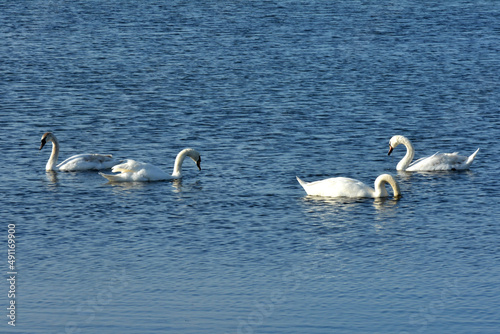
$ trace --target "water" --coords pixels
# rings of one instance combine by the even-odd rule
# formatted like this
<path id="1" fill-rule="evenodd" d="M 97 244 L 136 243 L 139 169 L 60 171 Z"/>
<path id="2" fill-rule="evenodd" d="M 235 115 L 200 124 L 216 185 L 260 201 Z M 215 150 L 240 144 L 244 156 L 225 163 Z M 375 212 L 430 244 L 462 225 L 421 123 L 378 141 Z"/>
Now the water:
<path id="1" fill-rule="evenodd" d="M 3 283 L 3 332 L 37 333 L 497 333 L 500 327 L 499 282 L 499 150 L 500 4 L 494 1 L 357 2 L 283 1 L 214 2 L 208 1 L 91 1 L 5 2 L 0 4 L 1 64 L 0 105 L 4 172 L 0 175 L 4 240 L 4 278 L 7 270 L 7 224 L 16 224 L 16 328 L 7 324 L 8 284 Z M 61 160 L 77 153 L 97 152 L 149 162 L 171 171 L 176 153 L 187 146 L 202 153 L 202 172 L 187 160 L 182 181 L 109 185 L 95 172 L 47 173 L 43 170 L 51 150 L 38 151 L 40 136 L 53 130 L 61 143 Z M 395 174 L 404 196 L 398 200 L 323 200 L 306 197 L 294 176 L 310 181 L 335 176 L 354 177 L 370 185 L 381 172 Z M 402 146 L 387 158 L 388 142 L 393 134 L 404 134 L 413 141 L 417 158 L 440 151 L 468 154 L 481 147 L 470 172 L 397 174 L 394 167 L 404 154 Z"/>

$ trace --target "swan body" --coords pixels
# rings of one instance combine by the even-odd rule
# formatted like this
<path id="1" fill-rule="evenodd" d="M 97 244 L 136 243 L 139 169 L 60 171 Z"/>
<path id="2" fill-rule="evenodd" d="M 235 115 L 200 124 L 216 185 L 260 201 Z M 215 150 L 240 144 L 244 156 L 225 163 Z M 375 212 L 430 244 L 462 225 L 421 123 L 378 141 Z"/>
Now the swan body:
<path id="1" fill-rule="evenodd" d="M 119 161 L 113 158 L 112 155 L 95 154 L 83 154 L 75 155 L 58 164 L 57 163 L 59 152 L 59 143 L 55 135 L 50 132 L 45 132 L 41 139 L 40 151 L 45 146 L 47 142 L 52 142 L 52 153 L 46 165 L 46 171 L 73 171 L 94 170 L 107 169 L 119 163 Z"/>
<path id="2" fill-rule="evenodd" d="M 469 168 L 479 150 L 479 148 L 472 154 L 469 157 L 458 155 L 458 152 L 450 153 L 436 153 L 431 156 L 419 159 L 412 163 L 414 152 L 413 146 L 409 140 L 405 137 L 400 135 L 397 135 L 392 137 L 389 143 L 390 145 L 388 154 L 389 156 L 397 145 L 403 144 L 407 149 L 406 155 L 402 159 L 397 165 L 396 169 L 399 171 L 434 171 L 457 170 L 465 170 Z"/>
<path id="3" fill-rule="evenodd" d="M 305 182 L 298 177 L 296 178 L 308 195 L 324 196 L 329 197 L 338 197 L 361 198 L 367 197 L 372 198 L 388 197 L 389 195 L 384 185 L 387 183 L 392 187 L 394 197 L 400 197 L 400 190 L 399 186 L 393 177 L 388 174 L 382 174 L 374 181 L 374 189 L 355 179 L 343 177 L 338 177 L 312 182 Z"/>
<path id="4" fill-rule="evenodd" d="M 178 153 L 174 163 L 173 173 L 170 175 L 154 165 L 133 160 L 128 160 L 122 164 L 116 165 L 112 168 L 112 172 L 119 174 L 110 174 L 98 173 L 107 179 L 111 182 L 134 182 L 157 181 L 181 178 L 182 165 L 186 157 L 190 157 L 197 165 L 200 171 L 201 156 L 195 149 L 187 148 Z"/>

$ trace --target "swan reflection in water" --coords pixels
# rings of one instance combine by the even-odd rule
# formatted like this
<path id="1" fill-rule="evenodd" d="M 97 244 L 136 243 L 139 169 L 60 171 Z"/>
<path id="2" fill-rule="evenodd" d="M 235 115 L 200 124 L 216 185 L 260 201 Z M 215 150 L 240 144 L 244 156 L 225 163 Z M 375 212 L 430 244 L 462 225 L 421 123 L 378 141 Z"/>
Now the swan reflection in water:
<path id="1" fill-rule="evenodd" d="M 353 231 L 354 225 L 360 225 L 354 222 L 365 222 L 370 225 L 363 227 L 359 226 L 355 228 L 362 228 L 360 229 L 372 228 L 378 233 L 383 233 L 388 222 L 393 221 L 393 217 L 397 217 L 400 198 L 379 198 L 375 199 L 361 198 L 356 199 L 350 198 L 332 198 L 316 196 L 304 196 L 303 201 L 304 207 L 307 211 L 307 216 L 311 217 L 311 220 L 308 219 L 308 224 L 311 224 L 322 231 L 328 235 L 333 231 L 337 233 L 349 233 Z M 319 245 L 331 242 L 329 238 L 324 239 L 324 236 L 318 236 L 318 240 L 313 243 Z M 375 210 L 371 210 L 367 207 L 371 204 Z"/>
<path id="2" fill-rule="evenodd" d="M 108 185 L 114 188 L 112 189 L 117 192 L 121 192 L 136 189 L 142 189 L 146 187 L 148 183 L 140 182 L 107 182 L 103 185 Z"/>
<path id="3" fill-rule="evenodd" d="M 154 186 L 158 186 L 158 183 L 156 181 L 154 184 L 147 182 L 108 182 L 103 185 L 108 185 L 112 186 L 114 191 L 117 193 L 127 192 L 131 190 L 143 189 L 149 187 Z M 171 184 L 173 193 L 180 193 L 186 190 L 186 186 L 183 187 L 183 183 L 182 179 L 174 179 L 172 180 L 167 180 L 166 184 Z M 198 185 L 198 182 L 195 182 L 194 186 Z M 191 187 L 187 186 L 192 189 L 193 185 L 192 184 Z"/>
<path id="4" fill-rule="evenodd" d="M 52 189 L 55 187 L 59 186 L 58 185 L 59 180 L 57 172 L 53 171 L 46 171 L 46 180 L 47 178 L 49 188 Z"/>
<path id="5" fill-rule="evenodd" d="M 402 196 L 395 198 L 378 198 L 374 199 L 364 198 L 331 197 L 316 196 L 308 195 L 303 197 L 303 201 L 309 208 L 308 212 L 321 215 L 342 214 L 346 214 L 351 215 L 351 211 L 353 211 L 367 203 L 371 202 L 376 211 L 380 213 L 385 212 L 388 210 L 392 210 L 398 203 Z"/>

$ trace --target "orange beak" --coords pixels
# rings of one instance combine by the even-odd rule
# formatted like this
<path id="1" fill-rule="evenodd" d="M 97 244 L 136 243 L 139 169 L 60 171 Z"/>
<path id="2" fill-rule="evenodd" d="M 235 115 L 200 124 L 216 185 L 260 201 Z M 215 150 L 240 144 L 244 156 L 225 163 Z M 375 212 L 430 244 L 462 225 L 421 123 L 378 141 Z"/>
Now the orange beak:
<path id="1" fill-rule="evenodd" d="M 393 149 L 393 148 L 394 147 L 390 146 L 388 154 L 389 155 L 392 153 Z"/>

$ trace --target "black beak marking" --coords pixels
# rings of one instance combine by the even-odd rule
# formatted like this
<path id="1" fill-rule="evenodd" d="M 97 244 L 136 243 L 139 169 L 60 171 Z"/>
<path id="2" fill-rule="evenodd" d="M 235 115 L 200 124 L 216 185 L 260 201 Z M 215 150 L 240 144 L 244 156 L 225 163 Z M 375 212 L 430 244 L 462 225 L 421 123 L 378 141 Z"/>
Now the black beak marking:
<path id="1" fill-rule="evenodd" d="M 41 144 L 39 148 L 40 151 L 44 146 L 46 144 L 46 140 L 44 138 L 42 141 L 41 139 Z"/>

